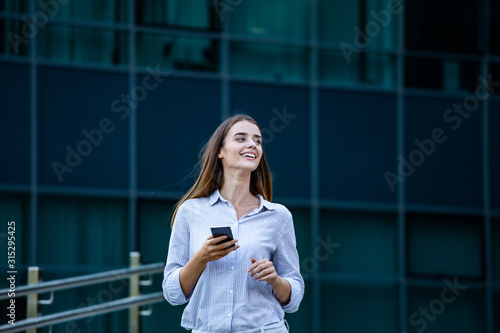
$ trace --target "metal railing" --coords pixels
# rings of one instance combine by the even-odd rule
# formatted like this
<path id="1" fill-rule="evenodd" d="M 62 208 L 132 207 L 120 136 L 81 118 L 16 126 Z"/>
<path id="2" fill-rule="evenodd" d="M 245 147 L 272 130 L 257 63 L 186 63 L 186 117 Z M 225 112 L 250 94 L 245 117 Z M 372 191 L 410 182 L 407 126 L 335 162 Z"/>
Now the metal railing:
<path id="1" fill-rule="evenodd" d="M 146 316 L 151 314 L 152 310 L 151 306 L 164 300 L 162 292 L 155 292 L 148 294 L 140 295 L 140 286 L 147 286 L 152 284 L 152 275 L 163 272 L 164 263 L 140 265 L 140 254 L 136 252 L 130 252 L 130 268 L 121 269 L 75 277 L 45 282 L 38 282 L 39 276 L 39 267 L 32 267 L 28 268 L 28 285 L 16 288 L 15 298 L 27 296 L 27 318 L 15 322 L 15 325 L 7 324 L 0 326 L 0 332 L 12 333 L 19 332 L 35 333 L 36 329 L 62 323 L 117 311 L 129 308 L 129 333 L 136 333 L 140 332 L 140 316 Z M 39 304 L 51 304 L 54 299 L 54 292 L 62 290 L 121 280 L 129 278 L 129 297 L 103 303 L 56 313 L 48 315 L 37 316 Z M 9 299 L 9 288 L 0 290 L 0 300 Z M 50 291 L 50 298 L 46 300 L 40 300 L 39 295 Z M 149 309 L 145 311 L 139 310 L 142 305 L 150 305 Z M 149 280 L 139 280 L 142 275 L 149 275 Z"/>

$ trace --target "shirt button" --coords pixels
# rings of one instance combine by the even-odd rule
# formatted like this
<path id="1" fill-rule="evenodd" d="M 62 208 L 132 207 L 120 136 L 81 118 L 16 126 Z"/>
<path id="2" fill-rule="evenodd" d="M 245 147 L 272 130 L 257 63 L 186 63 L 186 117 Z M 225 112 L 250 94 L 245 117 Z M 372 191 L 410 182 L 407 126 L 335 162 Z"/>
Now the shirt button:
<path id="1" fill-rule="evenodd" d="M 228 317 L 231 317 L 231 313 L 230 314 L 229 312 Z"/>
<path id="2" fill-rule="evenodd" d="M 230 290 L 229 293 L 232 294 L 233 292 L 233 290 Z"/>
<path id="3" fill-rule="evenodd" d="M 231 266 L 231 270 L 234 270 L 234 266 Z"/>

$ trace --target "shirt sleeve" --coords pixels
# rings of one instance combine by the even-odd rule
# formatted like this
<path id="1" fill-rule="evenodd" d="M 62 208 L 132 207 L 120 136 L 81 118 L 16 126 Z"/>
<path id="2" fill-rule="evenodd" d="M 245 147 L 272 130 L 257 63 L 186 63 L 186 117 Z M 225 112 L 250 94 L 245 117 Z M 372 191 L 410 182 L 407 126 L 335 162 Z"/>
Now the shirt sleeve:
<path id="1" fill-rule="evenodd" d="M 166 265 L 164 269 L 164 278 L 162 283 L 163 293 L 166 300 L 172 305 L 180 305 L 189 301 L 191 294 L 186 297 L 183 292 L 180 283 L 179 276 L 180 272 L 189 260 L 189 243 L 190 237 L 189 232 L 189 228 L 186 217 L 186 205 L 183 203 L 178 210 L 174 222 L 170 239 Z"/>
<path id="2" fill-rule="evenodd" d="M 289 303 L 283 306 L 283 310 L 288 313 L 296 312 L 298 309 L 304 294 L 305 287 L 303 278 L 300 273 L 300 266 L 298 252 L 296 248 L 296 239 L 294 229 L 292 216 L 290 212 L 288 212 L 287 217 L 282 236 L 279 241 L 273 260 L 273 263 L 279 276 L 288 281 L 291 287 L 291 294 Z"/>

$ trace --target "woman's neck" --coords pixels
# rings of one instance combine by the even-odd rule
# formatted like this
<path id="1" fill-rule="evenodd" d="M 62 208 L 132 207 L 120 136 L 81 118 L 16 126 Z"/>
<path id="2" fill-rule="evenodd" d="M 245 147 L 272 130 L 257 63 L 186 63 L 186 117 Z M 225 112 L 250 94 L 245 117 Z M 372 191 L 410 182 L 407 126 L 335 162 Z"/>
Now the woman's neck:
<path id="1" fill-rule="evenodd" d="M 246 175 L 234 175 L 224 174 L 223 184 L 220 190 L 222 197 L 230 202 L 234 207 L 254 205 L 256 197 L 250 192 L 250 178 L 251 174 L 249 173 Z"/>

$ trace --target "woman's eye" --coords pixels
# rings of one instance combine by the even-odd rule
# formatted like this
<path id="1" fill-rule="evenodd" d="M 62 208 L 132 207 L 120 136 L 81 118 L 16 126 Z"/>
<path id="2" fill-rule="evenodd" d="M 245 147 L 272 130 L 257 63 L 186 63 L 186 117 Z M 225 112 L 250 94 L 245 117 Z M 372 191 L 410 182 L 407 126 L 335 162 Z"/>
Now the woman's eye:
<path id="1" fill-rule="evenodd" d="M 240 141 L 245 139 L 241 137 L 240 138 L 236 138 L 237 141 Z"/>
<path id="2" fill-rule="evenodd" d="M 255 143 L 259 145 L 261 144 L 261 140 L 257 139 L 253 141 L 255 142 Z"/>

